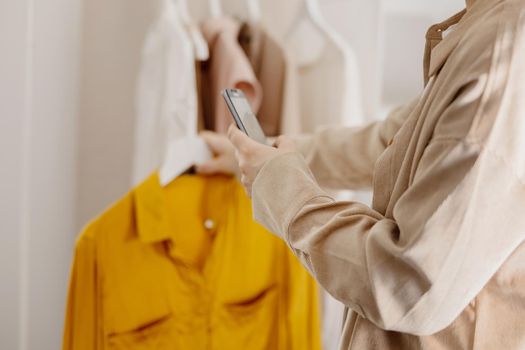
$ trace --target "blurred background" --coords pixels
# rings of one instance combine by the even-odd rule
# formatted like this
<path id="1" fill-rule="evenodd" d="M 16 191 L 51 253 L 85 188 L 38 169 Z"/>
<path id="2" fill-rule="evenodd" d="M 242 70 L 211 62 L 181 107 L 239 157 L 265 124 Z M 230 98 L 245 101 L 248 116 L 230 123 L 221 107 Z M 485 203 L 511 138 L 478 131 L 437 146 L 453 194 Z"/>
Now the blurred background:
<path id="1" fill-rule="evenodd" d="M 135 115 L 134 102 L 141 47 L 149 26 L 157 15 L 160 0 L 3 0 L 0 4 L 0 224 L 0 349 L 60 349 L 69 270 L 75 237 L 86 223 L 130 189 Z M 464 7 L 463 0 L 318 0 L 323 17 L 344 39 L 356 53 L 361 77 L 361 93 L 365 116 L 370 120 L 382 118 L 390 108 L 416 96 L 422 88 L 422 58 L 427 26 L 446 18 Z M 279 18 L 293 12 L 294 0 L 261 0 L 262 18 L 267 26 L 279 32 Z"/>

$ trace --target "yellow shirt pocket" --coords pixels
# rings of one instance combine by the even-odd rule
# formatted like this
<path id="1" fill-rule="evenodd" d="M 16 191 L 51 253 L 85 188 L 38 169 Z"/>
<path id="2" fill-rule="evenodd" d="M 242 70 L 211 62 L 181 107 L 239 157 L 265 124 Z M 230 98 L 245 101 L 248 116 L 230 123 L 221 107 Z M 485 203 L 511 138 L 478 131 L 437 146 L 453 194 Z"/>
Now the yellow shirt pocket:
<path id="1" fill-rule="evenodd" d="M 237 302 L 229 302 L 223 305 L 219 320 L 220 324 L 216 333 L 217 341 L 224 345 L 224 349 L 278 349 L 276 336 L 279 332 L 280 325 L 279 324 L 280 317 L 278 291 L 277 285 L 273 285 L 255 294 Z"/>
<path id="2" fill-rule="evenodd" d="M 108 335 L 107 340 L 108 349 L 126 349 L 147 350 L 176 348 L 177 340 L 174 331 L 174 316 L 169 312 L 168 314 L 160 316 L 147 320 L 131 329 L 127 330 L 122 330 L 113 332 Z"/>

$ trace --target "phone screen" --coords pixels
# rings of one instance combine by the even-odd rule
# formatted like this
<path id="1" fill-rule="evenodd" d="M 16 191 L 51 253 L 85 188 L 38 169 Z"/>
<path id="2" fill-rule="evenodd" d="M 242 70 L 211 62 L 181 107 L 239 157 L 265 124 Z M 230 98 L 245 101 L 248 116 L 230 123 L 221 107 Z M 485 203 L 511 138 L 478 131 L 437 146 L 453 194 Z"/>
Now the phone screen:
<path id="1" fill-rule="evenodd" d="M 261 143 L 266 144 L 267 142 L 266 138 L 262 129 L 246 98 L 240 94 L 229 95 L 232 104 L 236 111 L 245 129 L 246 134 L 253 139 Z"/>

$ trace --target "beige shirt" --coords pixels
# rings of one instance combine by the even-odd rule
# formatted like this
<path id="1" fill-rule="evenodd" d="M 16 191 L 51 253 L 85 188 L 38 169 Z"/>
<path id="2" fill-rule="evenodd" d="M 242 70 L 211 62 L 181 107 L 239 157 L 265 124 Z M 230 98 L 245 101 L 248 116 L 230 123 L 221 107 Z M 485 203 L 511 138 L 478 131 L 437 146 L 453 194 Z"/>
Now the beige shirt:
<path id="1" fill-rule="evenodd" d="M 268 162 L 259 173 L 253 186 L 254 217 L 273 232 L 285 239 L 292 250 L 323 286 L 335 297 L 349 307 L 340 349 L 525 349 L 525 151 L 525 0 L 478 0 L 467 12 L 430 29 L 426 70 L 430 78 L 422 95 L 415 101 L 393 112 L 387 120 L 359 128 L 328 129 L 298 142 L 301 153 L 287 153 Z M 336 202 L 323 188 L 359 188 L 374 187 L 373 207 L 354 202 Z M 440 42 L 438 34 L 460 19 L 454 31 Z"/>
<path id="2" fill-rule="evenodd" d="M 227 17 L 209 18 L 201 24 L 203 34 L 209 44 L 211 56 L 207 65 L 203 65 L 203 85 L 202 89 L 204 93 L 202 100 L 204 109 L 205 127 L 224 134 L 233 120 L 221 94 L 222 90 L 229 88 L 242 89 L 255 114 L 259 111 L 263 94 L 262 87 L 257 79 L 249 61 L 238 42 L 238 36 L 240 28 L 239 23 Z"/>
<path id="3" fill-rule="evenodd" d="M 260 108 L 257 117 L 260 124 L 266 136 L 276 136 L 280 134 L 280 124 L 284 93 L 283 89 L 285 76 L 286 64 L 286 60 L 284 52 L 277 42 L 266 33 L 257 24 L 247 23 L 243 23 L 240 30 L 239 37 L 239 42 L 245 53 L 249 59 L 255 74 L 261 85 L 264 93 Z"/>
<path id="4" fill-rule="evenodd" d="M 264 92 L 259 112 L 257 116 L 263 130 L 267 136 L 276 136 L 282 134 L 289 134 L 296 135 L 301 133 L 300 107 L 297 68 L 284 48 L 272 35 L 258 24 L 254 23 L 244 23 L 239 34 L 239 41 L 250 61 Z"/>

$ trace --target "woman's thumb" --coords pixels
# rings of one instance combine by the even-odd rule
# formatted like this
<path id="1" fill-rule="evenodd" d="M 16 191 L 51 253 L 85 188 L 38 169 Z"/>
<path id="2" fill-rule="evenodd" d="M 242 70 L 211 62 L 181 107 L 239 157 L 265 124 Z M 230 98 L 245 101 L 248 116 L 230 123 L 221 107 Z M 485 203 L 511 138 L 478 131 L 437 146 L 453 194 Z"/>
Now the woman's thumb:
<path id="1" fill-rule="evenodd" d="M 216 133 L 208 131 L 202 131 L 199 136 L 204 140 L 210 149 L 214 154 L 219 154 L 223 152 L 224 150 L 224 145 L 225 137 Z"/>
<path id="2" fill-rule="evenodd" d="M 293 150 L 295 149 L 295 145 L 294 141 L 289 138 L 285 136 L 279 136 L 276 140 L 274 146 L 280 150 L 288 151 L 286 150 Z"/>
<path id="3" fill-rule="evenodd" d="M 217 158 L 213 158 L 204 163 L 196 165 L 196 169 L 197 173 L 205 175 L 211 175 L 216 173 L 220 171 L 221 166 L 220 168 L 221 163 L 219 159 Z"/>

